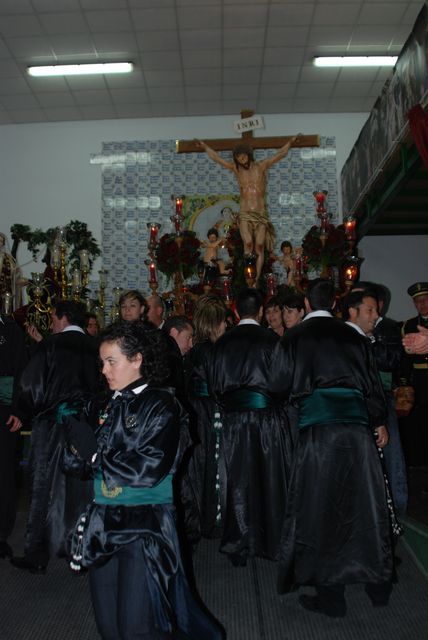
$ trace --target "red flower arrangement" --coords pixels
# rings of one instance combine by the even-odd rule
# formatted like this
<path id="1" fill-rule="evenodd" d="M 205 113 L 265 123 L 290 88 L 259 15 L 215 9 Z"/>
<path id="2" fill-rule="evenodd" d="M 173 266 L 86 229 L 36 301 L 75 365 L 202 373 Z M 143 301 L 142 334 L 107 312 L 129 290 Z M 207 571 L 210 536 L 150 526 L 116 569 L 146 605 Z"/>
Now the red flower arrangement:
<path id="1" fill-rule="evenodd" d="M 306 262 L 309 267 L 313 269 L 323 269 L 330 266 L 338 266 L 347 254 L 348 245 L 343 224 L 336 226 L 328 224 L 326 231 L 327 233 L 324 244 L 321 240 L 321 232 L 319 227 L 315 225 L 309 230 L 303 239 L 302 244 L 303 251 L 306 258 Z"/>
<path id="2" fill-rule="evenodd" d="M 155 251 L 156 262 L 158 269 L 170 279 L 175 273 L 180 272 L 185 280 L 190 277 L 196 272 L 198 262 L 200 255 L 200 242 L 193 231 L 185 230 L 178 236 L 171 233 L 163 235 L 160 239 Z"/>

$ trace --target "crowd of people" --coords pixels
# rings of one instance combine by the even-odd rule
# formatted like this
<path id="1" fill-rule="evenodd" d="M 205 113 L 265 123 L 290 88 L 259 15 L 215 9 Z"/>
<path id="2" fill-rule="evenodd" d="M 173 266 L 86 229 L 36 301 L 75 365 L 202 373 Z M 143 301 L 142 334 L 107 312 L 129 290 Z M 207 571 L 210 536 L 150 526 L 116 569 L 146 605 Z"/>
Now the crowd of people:
<path id="1" fill-rule="evenodd" d="M 311 280 L 305 294 L 289 292 L 265 300 L 255 287 L 239 291 L 232 314 L 219 297 L 209 292 L 198 299 L 192 318 L 166 315 L 161 296 L 145 297 L 137 290 L 124 292 L 119 300 L 120 320 L 100 332 L 96 318 L 75 301 L 58 301 L 51 315 L 52 335 L 43 337 L 31 326 L 27 334 L 37 346 L 27 346 L 23 330 L 9 317 L 0 317 L 0 463 L 0 555 L 21 570 L 45 574 L 51 555 L 66 557 L 75 572 L 88 571 L 94 612 L 99 632 L 104 639 L 223 638 L 225 631 L 200 603 L 191 574 L 191 559 L 201 538 L 218 538 L 219 549 L 238 569 L 254 556 L 278 563 L 278 591 L 284 594 L 303 585 L 313 585 L 315 593 L 298 597 L 302 608 L 335 618 L 346 615 L 345 585 L 362 582 L 373 606 L 387 606 L 396 575 L 394 547 L 401 530 L 398 517 L 407 511 L 407 466 L 427 464 L 426 404 L 428 393 L 428 283 L 417 283 L 408 289 L 419 315 L 401 325 L 387 317 L 388 289 L 376 283 L 361 282 L 340 301 L 330 280 Z M 23 556 L 15 555 L 8 543 L 16 516 L 15 469 L 17 436 L 22 425 L 32 429 L 28 467 L 30 494 Z M 414 389 L 413 406 L 400 404 L 400 391 Z M 406 430 L 403 455 L 398 421 Z"/>

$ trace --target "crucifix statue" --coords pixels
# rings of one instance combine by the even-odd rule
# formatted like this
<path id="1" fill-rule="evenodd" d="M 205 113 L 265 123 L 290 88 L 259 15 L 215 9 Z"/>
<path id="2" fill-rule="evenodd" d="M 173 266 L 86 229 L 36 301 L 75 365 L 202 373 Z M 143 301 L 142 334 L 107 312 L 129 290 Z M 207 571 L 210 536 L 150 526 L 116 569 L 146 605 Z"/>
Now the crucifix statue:
<path id="1" fill-rule="evenodd" d="M 275 163 L 284 158 L 292 147 L 319 146 L 318 136 L 304 136 L 300 134 L 293 136 L 273 138 L 254 138 L 251 132 L 244 132 L 241 140 L 214 140 L 209 143 L 199 140 L 192 143 L 177 141 L 177 152 L 186 152 L 205 151 L 209 157 L 220 165 L 234 173 L 236 177 L 240 191 L 240 209 L 238 218 L 240 234 L 244 245 L 244 253 L 248 255 L 253 254 L 257 255 L 256 270 L 256 284 L 259 279 L 263 265 L 265 248 L 270 252 L 274 250 L 275 232 L 272 224 L 269 219 L 265 203 L 267 170 Z M 259 162 L 255 161 L 253 153 L 253 148 L 278 148 L 276 153 Z M 233 161 L 228 161 L 218 154 L 218 150 L 233 149 Z M 241 111 L 241 119 L 253 116 L 253 111 Z"/>

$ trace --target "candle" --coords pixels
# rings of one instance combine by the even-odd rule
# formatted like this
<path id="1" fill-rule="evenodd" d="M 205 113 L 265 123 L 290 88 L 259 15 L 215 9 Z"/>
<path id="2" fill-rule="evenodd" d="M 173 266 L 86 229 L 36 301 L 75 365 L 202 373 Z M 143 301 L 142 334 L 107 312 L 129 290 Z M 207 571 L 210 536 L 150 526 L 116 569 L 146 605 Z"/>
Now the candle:
<path id="1" fill-rule="evenodd" d="M 52 252 L 52 264 L 55 269 L 59 267 L 60 263 L 60 250 L 59 246 L 55 244 L 53 247 Z"/>
<path id="2" fill-rule="evenodd" d="M 177 197 L 176 196 L 175 201 L 176 214 L 180 216 L 182 215 L 183 202 L 183 198 L 181 197 Z"/>
<path id="3" fill-rule="evenodd" d="M 227 302 L 231 300 L 232 296 L 231 285 L 230 279 L 226 278 L 223 282 L 222 288 L 223 290 L 223 294 L 224 298 Z"/>
<path id="4" fill-rule="evenodd" d="M 344 227 L 345 225 L 345 233 L 347 240 L 353 241 L 356 240 L 356 222 L 357 222 L 354 216 L 348 216 L 345 220 Z"/>
<path id="5" fill-rule="evenodd" d="M 266 281 L 267 285 L 268 295 L 272 296 L 275 295 L 276 284 L 275 281 L 275 277 L 273 273 L 270 273 L 266 275 Z"/>
<path id="6" fill-rule="evenodd" d="M 149 265 L 149 283 L 155 284 L 156 282 L 157 284 L 156 266 L 154 262 L 152 260 Z"/>
<path id="7" fill-rule="evenodd" d="M 81 285 L 81 274 L 79 269 L 74 269 L 72 273 L 72 284 L 74 288 L 79 288 Z"/>
<path id="8" fill-rule="evenodd" d="M 157 240 L 157 236 L 158 230 L 157 226 L 153 225 L 151 225 L 150 228 L 150 239 L 149 241 L 152 246 L 156 244 Z"/>
<path id="9" fill-rule="evenodd" d="M 3 310 L 5 314 L 6 315 L 10 315 L 12 312 L 12 306 L 13 296 L 11 292 L 5 292 L 3 299 Z"/>
<path id="10" fill-rule="evenodd" d="M 104 289 L 106 286 L 106 282 L 107 270 L 103 270 L 105 269 L 98 271 L 99 275 L 99 285 L 100 289 Z"/>
<path id="11" fill-rule="evenodd" d="M 80 266 L 83 271 L 85 271 L 89 270 L 89 252 L 86 250 L 79 251 Z"/>

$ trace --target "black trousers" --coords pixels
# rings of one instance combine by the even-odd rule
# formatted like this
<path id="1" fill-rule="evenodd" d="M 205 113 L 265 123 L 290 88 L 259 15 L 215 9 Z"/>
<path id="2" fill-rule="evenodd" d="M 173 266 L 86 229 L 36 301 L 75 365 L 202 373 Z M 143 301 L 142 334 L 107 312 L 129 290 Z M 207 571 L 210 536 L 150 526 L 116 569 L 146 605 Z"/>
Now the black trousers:
<path id="1" fill-rule="evenodd" d="M 153 614 L 146 577 L 147 570 L 141 549 L 141 542 L 138 541 L 125 545 L 116 552 L 106 564 L 100 567 L 92 567 L 89 571 L 91 595 L 98 630 L 103 640 L 169 640 L 175 636 L 161 631 L 155 627 Z"/>
<path id="2" fill-rule="evenodd" d="M 6 424 L 10 414 L 10 407 L 0 406 L 0 541 L 6 541 L 13 529 L 16 516 L 16 481 L 15 474 L 16 452 L 18 432 L 11 433 Z"/>

